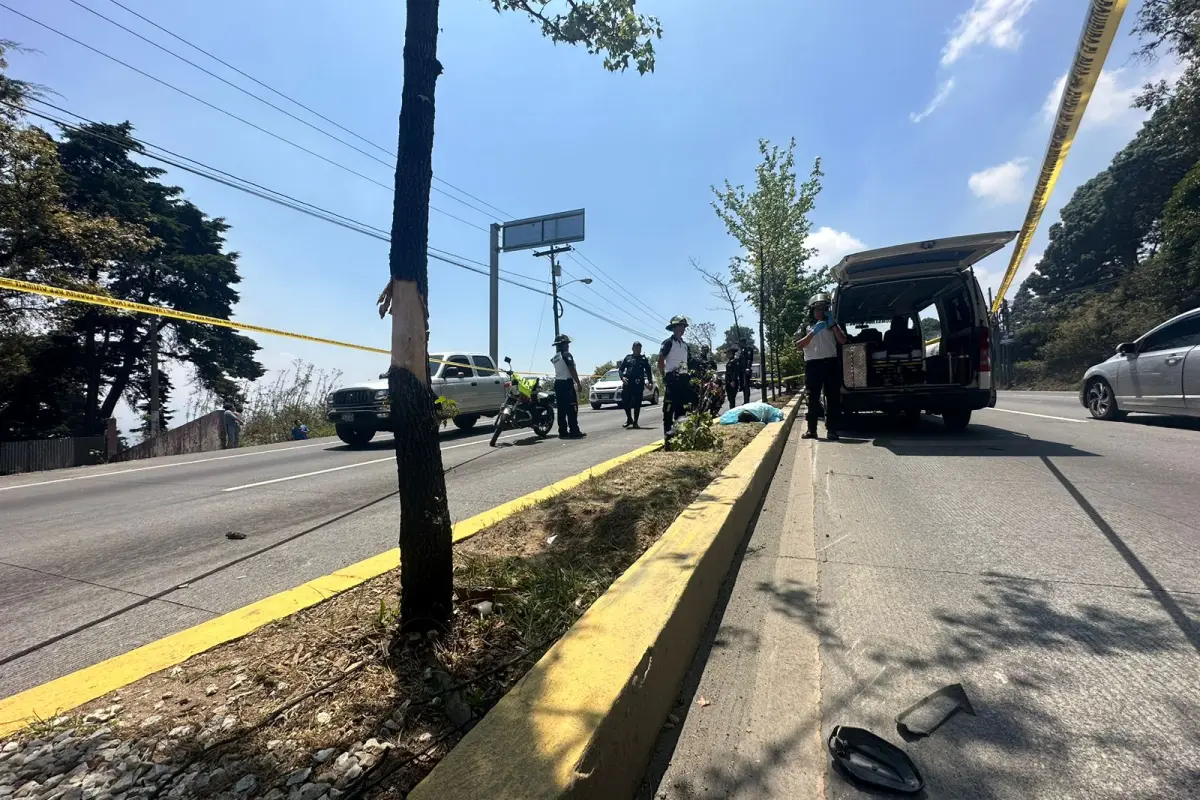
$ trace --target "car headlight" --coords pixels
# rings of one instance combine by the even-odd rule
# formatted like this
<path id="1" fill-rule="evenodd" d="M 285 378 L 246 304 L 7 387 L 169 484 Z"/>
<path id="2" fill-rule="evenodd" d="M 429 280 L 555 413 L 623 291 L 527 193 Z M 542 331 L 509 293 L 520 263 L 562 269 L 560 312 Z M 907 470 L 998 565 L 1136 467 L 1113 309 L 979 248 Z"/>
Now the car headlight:
<path id="1" fill-rule="evenodd" d="M 333 405 L 335 392 L 331 392 L 326 396 L 325 401 L 326 405 Z"/>
<path id="2" fill-rule="evenodd" d="M 388 398 L 389 394 L 389 389 L 382 389 L 375 392 L 374 397 L 376 400 L 380 400 Z"/>

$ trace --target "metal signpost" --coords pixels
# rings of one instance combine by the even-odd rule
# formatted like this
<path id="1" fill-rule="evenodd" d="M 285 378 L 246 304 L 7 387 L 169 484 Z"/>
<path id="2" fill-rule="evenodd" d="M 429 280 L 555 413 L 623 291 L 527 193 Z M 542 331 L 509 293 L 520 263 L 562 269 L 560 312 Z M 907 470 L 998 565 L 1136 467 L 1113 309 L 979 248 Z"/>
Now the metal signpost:
<path id="1" fill-rule="evenodd" d="M 489 352 L 494 362 L 499 363 L 499 326 L 498 317 L 499 295 L 499 253 L 545 247 L 551 248 L 535 255 L 550 255 L 552 267 L 552 293 L 555 309 L 555 334 L 558 335 L 558 321 L 561 315 L 557 293 L 558 266 L 553 257 L 558 253 L 568 251 L 570 247 L 554 247 L 584 240 L 585 224 L 585 209 L 575 210 L 491 225 L 490 278 L 490 343 Z M 591 283 L 590 279 L 584 279 L 580 282 Z"/>

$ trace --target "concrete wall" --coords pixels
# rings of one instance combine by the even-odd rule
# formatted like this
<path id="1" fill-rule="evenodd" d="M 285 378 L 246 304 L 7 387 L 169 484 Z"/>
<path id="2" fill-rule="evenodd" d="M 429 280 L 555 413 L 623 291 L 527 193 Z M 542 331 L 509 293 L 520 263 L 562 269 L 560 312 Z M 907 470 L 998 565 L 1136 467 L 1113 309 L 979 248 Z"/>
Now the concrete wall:
<path id="1" fill-rule="evenodd" d="M 213 451 L 223 449 L 223 411 L 217 410 L 139 444 L 117 453 L 109 461 L 124 461 L 156 457 Z"/>

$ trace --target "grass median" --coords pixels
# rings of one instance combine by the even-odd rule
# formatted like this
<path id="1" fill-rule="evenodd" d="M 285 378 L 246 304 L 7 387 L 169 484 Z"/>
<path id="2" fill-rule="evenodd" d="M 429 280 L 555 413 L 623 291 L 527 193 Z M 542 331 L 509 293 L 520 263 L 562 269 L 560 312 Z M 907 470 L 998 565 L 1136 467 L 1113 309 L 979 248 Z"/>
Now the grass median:
<path id="1" fill-rule="evenodd" d="M 397 570 L 131 685 L 70 714 L 38 725 L 20 735 L 21 740 L 55 741 L 69 730 L 68 743 L 108 730 L 114 752 L 142 754 L 147 768 L 124 789 L 157 789 L 164 797 L 253 796 L 269 797 L 402 797 L 660 535 L 763 426 L 744 424 L 719 428 L 720 448 L 705 452 L 658 452 L 646 454 L 486 529 L 455 546 L 456 608 L 452 630 L 438 637 L 400 637 L 396 631 Z M 90 772 L 101 769 L 86 747 L 76 747 Z M 44 782 L 26 763 L 17 777 Z"/>

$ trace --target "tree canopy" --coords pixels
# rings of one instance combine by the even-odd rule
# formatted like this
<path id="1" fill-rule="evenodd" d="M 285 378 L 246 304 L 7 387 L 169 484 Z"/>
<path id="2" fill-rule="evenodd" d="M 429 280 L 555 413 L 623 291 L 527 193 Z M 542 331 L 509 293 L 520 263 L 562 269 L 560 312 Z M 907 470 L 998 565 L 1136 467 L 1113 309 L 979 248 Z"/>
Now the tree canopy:
<path id="1" fill-rule="evenodd" d="M 33 88 L 2 73 L 7 64 L 0 62 L 0 121 L 0 275 L 228 319 L 238 298 L 237 254 L 225 251 L 226 222 L 209 217 L 182 196 L 182 190 L 159 182 L 164 171 L 137 162 L 142 147 L 132 138 L 132 124 L 78 126 L 67 129 L 61 139 L 25 122 L 23 110 Z M 141 315 L 4 291 L 0 296 L 0 431 L 5 439 L 98 433 L 123 396 L 135 407 L 146 404 L 149 394 L 149 346 L 153 321 Z M 227 329 L 164 319 L 159 327 L 161 360 L 190 366 L 202 388 L 223 397 L 237 397 L 237 380 L 258 378 L 264 371 L 253 357 L 258 348 L 252 339 Z M 172 390 L 167 372 L 160 375 L 160 395 L 164 405 Z"/>
<path id="2" fill-rule="evenodd" d="M 1078 187 L 1048 232 L 1050 241 L 1034 270 L 1016 293 L 1011 307 L 1018 359 L 1030 362 L 1030 370 L 1063 383 L 1077 380 L 1082 369 L 1110 355 L 1118 342 L 1129 340 L 1169 317 L 1200 304 L 1200 13 L 1200 0 L 1145 0 L 1132 33 L 1142 38 L 1141 56 L 1150 60 L 1166 54 L 1179 59 L 1183 69 L 1176 82 L 1148 85 L 1134 104 L 1151 112 L 1147 121 L 1105 169 Z"/>

